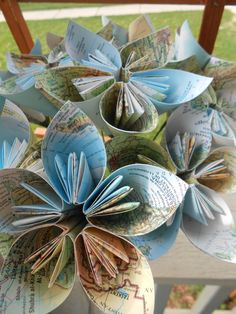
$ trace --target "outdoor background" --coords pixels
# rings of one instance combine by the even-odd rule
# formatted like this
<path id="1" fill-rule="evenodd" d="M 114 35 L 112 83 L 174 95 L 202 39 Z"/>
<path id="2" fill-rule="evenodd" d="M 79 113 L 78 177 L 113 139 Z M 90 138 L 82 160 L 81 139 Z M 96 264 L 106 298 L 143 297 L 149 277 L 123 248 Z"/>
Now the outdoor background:
<path id="1" fill-rule="evenodd" d="M 225 10 L 213 54 L 218 57 L 230 60 L 236 61 L 236 38 L 235 34 L 236 26 L 236 15 L 225 8 Z M 172 29 L 173 38 L 176 29 L 187 19 L 196 38 L 198 36 L 199 28 L 201 23 L 202 11 L 180 11 L 178 12 L 172 12 L 149 14 L 152 22 L 157 29 L 168 26 Z M 48 30 L 59 35 L 64 35 L 67 27 L 68 19 L 57 20 L 27 21 L 27 23 L 34 39 L 39 38 L 42 44 L 43 52 L 47 53 L 48 49 L 46 45 L 45 34 Z M 203 286 L 199 285 L 190 286 L 188 285 L 177 285 L 173 287 L 167 307 L 176 308 L 190 308 L 203 288 Z M 19 52 L 12 36 L 5 22 L 0 22 L 0 71 L 6 67 L 5 56 L 7 51 L 15 52 Z M 43 3 L 39 4 L 21 4 L 22 11 L 46 10 L 68 8 L 77 8 L 93 6 L 100 6 L 97 4 L 92 5 L 86 4 L 58 4 Z M 100 17 L 77 18 L 73 20 L 89 29 L 96 32 L 102 27 Z M 138 15 L 128 15 L 124 16 L 111 16 L 111 20 L 122 26 L 127 27 L 130 22 L 135 19 Z M 219 307 L 221 309 L 231 309 L 236 306 L 236 290 L 233 290 L 227 301 Z"/>
<path id="2" fill-rule="evenodd" d="M 236 15 L 226 9 L 222 20 L 215 47 L 214 54 L 217 56 L 222 58 L 236 61 L 235 46 L 236 48 L 236 38 L 235 34 L 236 24 Z M 186 12 L 168 12 L 164 13 L 150 14 L 151 19 L 155 27 L 158 29 L 168 25 L 171 29 L 174 35 L 176 28 L 180 26 L 184 20 L 188 20 L 195 36 L 197 37 L 201 21 L 202 11 L 188 11 Z M 47 49 L 45 41 L 45 32 L 50 31 L 62 35 L 64 34 L 67 26 L 68 19 L 63 19 L 59 20 L 27 21 L 27 23 L 34 39 L 38 37 L 42 43 L 44 53 L 46 53 Z M 5 55 L 7 51 L 17 52 L 18 49 L 10 32 L 6 23 L 1 21 L 0 26 L 0 69 L 5 69 Z M 43 4 L 21 4 L 22 9 L 27 11 L 65 8 L 84 7 L 88 7 L 88 4 L 55 4 L 45 3 Z M 98 17 L 78 18 L 74 20 L 92 31 L 98 31 L 101 27 L 101 18 L 97 16 Z M 125 16 L 116 16 L 110 17 L 113 21 L 125 27 L 127 27 L 130 22 L 139 15 L 127 15 Z M 98 4 L 90 5 L 91 6 L 98 6 Z"/>

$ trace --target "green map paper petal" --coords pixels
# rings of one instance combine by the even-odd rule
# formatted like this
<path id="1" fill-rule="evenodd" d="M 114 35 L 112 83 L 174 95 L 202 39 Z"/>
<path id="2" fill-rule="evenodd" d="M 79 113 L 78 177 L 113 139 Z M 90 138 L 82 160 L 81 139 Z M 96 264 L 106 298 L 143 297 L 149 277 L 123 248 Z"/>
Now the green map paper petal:
<path id="1" fill-rule="evenodd" d="M 16 104 L 22 107 L 28 109 L 27 108 L 35 110 L 44 114 L 45 115 L 52 117 L 57 112 L 58 108 L 42 95 L 34 85 L 24 90 L 17 86 L 15 81 L 16 77 L 14 76 L 3 82 L 0 86 L 0 95 L 5 97 Z"/>
<path id="2" fill-rule="evenodd" d="M 75 86 L 73 85 L 72 80 L 73 79 L 81 77 L 97 76 L 104 75 L 111 75 L 106 72 L 103 72 L 92 68 L 75 66 L 73 67 L 63 67 L 53 68 L 48 70 L 43 73 L 36 76 L 36 88 L 47 98 L 54 104 L 59 108 L 68 100 L 75 102 L 82 101 L 81 97 Z"/>
<path id="3" fill-rule="evenodd" d="M 0 192 L 1 196 L 0 201 L 0 232 L 9 233 L 21 233 L 30 227 L 26 227 L 19 229 L 12 225 L 16 218 L 13 206 L 21 205 L 43 204 L 44 202 L 38 197 L 29 191 L 24 188 L 19 184 L 24 183 L 30 186 L 41 187 L 51 193 L 61 209 L 63 205 L 61 200 L 51 187 L 43 178 L 36 174 L 32 172 L 25 169 L 4 169 L 0 171 Z M 60 211 L 59 208 L 54 210 Z"/>
<path id="4" fill-rule="evenodd" d="M 127 130 L 116 127 L 114 123 L 115 119 L 115 113 L 117 100 L 121 86 L 122 82 L 117 82 L 112 85 L 102 97 L 99 104 L 101 117 L 106 124 L 110 131 L 114 136 L 123 135 L 129 136 L 130 135 L 137 135 L 148 136 L 150 132 L 151 132 L 157 127 L 158 121 L 158 114 L 155 107 L 152 103 L 148 98 L 145 99 L 147 103 L 145 104 L 144 109 L 144 113 L 133 125 L 132 130 Z"/>
<path id="5" fill-rule="evenodd" d="M 139 207 L 132 211 L 121 214 L 112 215 L 105 217 L 96 217 L 91 215 L 87 218 L 89 222 L 96 226 L 122 236 L 131 236 L 147 234 L 161 226 L 174 214 L 184 198 L 188 185 L 182 180 L 169 171 L 159 167 L 143 164 L 134 164 L 125 166 L 113 172 L 102 184 L 105 185 L 114 178 L 118 176 L 124 176 L 120 186 L 129 186 L 134 189 L 127 197 L 122 200 L 124 202 L 140 202 Z M 96 196 L 96 189 L 94 192 L 86 202 L 84 208 L 89 205 Z"/>
<path id="6" fill-rule="evenodd" d="M 134 41 L 123 46 L 120 51 L 123 67 L 131 52 L 135 52 L 135 60 L 140 59 L 148 55 L 150 60 L 155 60 L 156 62 L 155 67 L 162 67 L 167 62 L 168 58 L 171 48 L 171 34 L 169 28 L 164 28 L 148 35 L 143 38 Z M 135 71 L 145 70 L 142 67 L 142 63 L 140 61 L 140 68 Z"/>
<path id="7" fill-rule="evenodd" d="M 170 171 L 175 173 L 175 168 L 168 154 L 162 146 L 153 141 L 144 138 L 132 136 L 128 137 L 122 136 L 117 136 L 110 141 L 106 143 L 106 147 L 108 159 L 107 164 L 109 170 L 112 171 L 124 166 L 135 163 L 140 163 L 140 158 L 139 160 L 138 155 L 142 155 L 149 158 L 163 167 Z"/>

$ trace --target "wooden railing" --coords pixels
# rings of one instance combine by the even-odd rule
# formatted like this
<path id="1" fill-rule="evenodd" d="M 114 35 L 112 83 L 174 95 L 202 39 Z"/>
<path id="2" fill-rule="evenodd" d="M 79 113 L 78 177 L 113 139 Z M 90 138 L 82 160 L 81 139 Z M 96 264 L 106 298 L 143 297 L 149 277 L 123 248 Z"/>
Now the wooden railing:
<path id="1" fill-rule="evenodd" d="M 212 53 L 217 35 L 225 5 L 236 5 L 236 0 L 166 0 L 139 0 L 138 3 L 152 4 L 180 4 L 201 5 L 205 5 L 199 35 L 199 43 L 210 53 Z M 85 2 L 84 0 L 71 0 L 67 1 L 57 0 L 30 0 L 32 1 L 24 0 L 0 0 L 0 7 L 13 36 L 19 48 L 22 53 L 28 53 L 33 46 L 33 40 L 31 34 L 22 14 L 19 4 L 19 2 L 30 2 L 34 3 L 38 2 L 51 2 L 55 3 L 64 2 L 76 3 Z M 138 2 L 134 0 L 86 0 L 86 3 L 118 3 L 133 4 Z"/>

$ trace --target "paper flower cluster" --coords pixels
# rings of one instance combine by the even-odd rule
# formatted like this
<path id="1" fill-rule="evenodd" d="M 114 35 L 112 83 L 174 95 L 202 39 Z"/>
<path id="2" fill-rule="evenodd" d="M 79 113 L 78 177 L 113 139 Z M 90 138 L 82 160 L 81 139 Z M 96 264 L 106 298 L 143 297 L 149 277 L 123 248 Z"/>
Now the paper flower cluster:
<path id="1" fill-rule="evenodd" d="M 230 209 L 217 192 L 231 193 L 236 192 L 236 97 L 233 91 L 236 80 L 234 63 L 217 59 L 207 54 L 196 42 L 186 22 L 177 32 L 175 43 L 171 43 L 170 30 L 166 28 L 156 31 L 147 16 L 142 16 L 130 24 L 128 31 L 104 18 L 104 28 L 95 34 L 70 20 L 65 37 L 48 34 L 47 39 L 51 52 L 47 55 L 41 55 L 39 40 L 29 55 L 7 54 L 8 72 L 1 72 L 0 91 L 0 251 L 3 261 L 0 280 L 1 298 L 0 309 L 2 313 L 48 313 L 60 305 L 67 297 L 72 289 L 76 276 L 90 299 L 105 313 L 154 313 L 154 284 L 148 260 L 156 259 L 165 253 L 174 242 L 180 227 L 194 245 L 208 254 L 225 261 L 236 263 L 236 228 Z M 42 141 L 35 141 L 31 133 L 29 120 L 45 125 L 50 117 L 50 122 Z"/>

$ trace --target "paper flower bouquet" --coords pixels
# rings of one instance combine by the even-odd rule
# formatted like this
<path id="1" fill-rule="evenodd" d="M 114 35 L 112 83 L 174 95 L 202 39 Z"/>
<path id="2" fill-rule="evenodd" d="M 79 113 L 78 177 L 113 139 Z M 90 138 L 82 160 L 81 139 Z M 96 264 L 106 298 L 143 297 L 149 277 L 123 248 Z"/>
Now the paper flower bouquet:
<path id="1" fill-rule="evenodd" d="M 31 54 L 22 56 L 9 53 L 7 58 L 8 70 L 1 75 L 0 95 L 0 251 L 2 258 L 0 282 L 1 297 L 0 308 L 1 313 L 48 313 L 58 307 L 70 294 L 77 276 L 90 300 L 105 313 L 154 313 L 154 283 L 148 260 L 156 259 L 165 253 L 174 242 L 180 227 L 194 245 L 208 254 L 225 261 L 236 263 L 236 229 L 230 209 L 217 192 L 236 192 L 235 112 L 233 95 L 228 97 L 229 86 L 234 79 L 233 74 L 226 79 L 217 72 L 218 66 L 203 65 L 199 57 L 199 47 L 192 36 L 189 28 L 184 23 L 173 46 L 168 28 L 155 31 L 148 17 L 144 16 L 131 23 L 128 32 L 105 18 L 103 28 L 95 34 L 70 21 L 64 38 L 50 33 L 47 38 L 51 52 L 42 56 L 38 40 Z M 43 141 L 37 141 L 32 134 L 29 120 L 45 125 L 50 119 Z M 223 61 L 218 61 L 220 73 L 224 72 Z M 189 48 L 184 51 L 185 40 Z"/>

